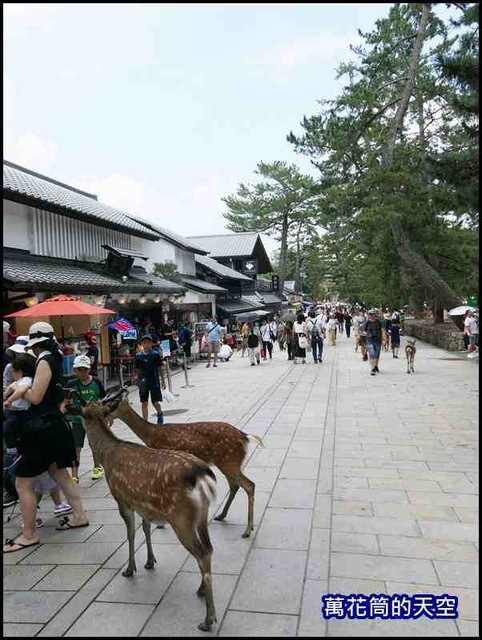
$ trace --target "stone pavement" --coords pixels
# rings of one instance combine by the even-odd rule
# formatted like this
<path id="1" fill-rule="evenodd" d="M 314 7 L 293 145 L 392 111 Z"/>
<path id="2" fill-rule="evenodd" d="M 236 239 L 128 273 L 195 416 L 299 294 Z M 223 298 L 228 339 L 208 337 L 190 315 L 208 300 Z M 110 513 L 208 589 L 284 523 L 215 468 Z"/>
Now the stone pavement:
<path id="1" fill-rule="evenodd" d="M 87 636 L 91 637 L 204 636 L 472 636 L 478 635 L 478 432 L 477 428 L 478 362 L 419 342 L 414 375 L 406 375 L 404 360 L 382 354 L 380 375 L 369 377 L 369 368 L 354 351 L 352 341 L 343 336 L 336 347 L 326 348 L 324 364 L 292 365 L 276 346 L 273 361 L 252 367 L 238 356 L 214 369 L 198 364 L 189 372 L 192 389 L 182 389 L 183 375 L 172 378 L 177 400 L 164 409 L 188 409 L 171 421 L 225 420 L 263 438 L 265 449 L 250 445 L 245 473 L 256 482 L 255 531 L 250 539 L 241 539 L 247 516 L 246 494 L 240 489 L 226 520 L 209 525 L 213 546 L 213 583 L 218 622 L 207 635 L 196 629 L 206 610 L 195 594 L 200 579 L 197 567 L 169 527 L 152 533 L 158 563 L 153 571 L 143 569 L 146 552 L 139 518 L 136 536 L 138 573 L 130 580 L 121 576 L 127 557 L 125 528 L 104 480 L 90 480 L 91 450 L 84 451 L 81 484 L 91 526 L 77 531 L 57 532 L 49 498 L 42 501 L 47 526 L 40 530 L 41 546 L 4 557 L 4 636 Z M 319 599 L 325 593 L 358 594 L 428 593 L 456 595 L 459 599 L 458 620 L 322 620 Z M 218 501 L 211 514 L 219 510 L 227 494 L 227 482 L 218 471 Z M 125 424 L 115 421 L 114 432 L 121 438 L 137 440 Z M 18 516 L 4 529 L 7 537 L 19 530 Z"/>

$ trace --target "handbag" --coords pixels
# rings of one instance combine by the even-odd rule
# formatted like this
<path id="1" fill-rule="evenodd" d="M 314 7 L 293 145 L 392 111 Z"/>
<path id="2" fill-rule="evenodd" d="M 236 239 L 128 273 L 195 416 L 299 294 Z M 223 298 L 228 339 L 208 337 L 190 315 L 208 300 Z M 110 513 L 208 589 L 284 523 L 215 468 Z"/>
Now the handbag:
<path id="1" fill-rule="evenodd" d="M 306 334 L 300 333 L 298 335 L 298 343 L 300 348 L 304 349 L 308 346 Z"/>

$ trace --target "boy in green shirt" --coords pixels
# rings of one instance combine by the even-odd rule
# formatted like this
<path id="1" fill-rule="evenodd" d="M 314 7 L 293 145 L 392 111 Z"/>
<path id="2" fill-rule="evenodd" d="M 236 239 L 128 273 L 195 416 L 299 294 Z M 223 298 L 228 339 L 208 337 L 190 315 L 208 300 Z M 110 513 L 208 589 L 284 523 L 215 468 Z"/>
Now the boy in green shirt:
<path id="1" fill-rule="evenodd" d="M 74 389 L 77 393 L 72 394 L 71 403 L 80 408 L 81 404 L 77 394 L 78 392 L 84 401 L 96 403 L 106 395 L 102 383 L 91 375 L 90 370 L 91 365 L 89 356 L 80 355 L 75 358 L 73 365 L 73 369 L 77 379 L 68 382 L 68 388 Z M 71 424 L 76 448 L 77 465 L 72 468 L 72 480 L 77 483 L 79 482 L 79 476 L 80 456 L 85 440 L 85 430 L 80 416 L 72 416 L 69 420 Z M 94 460 L 94 467 L 92 473 L 92 480 L 101 478 L 104 474 L 104 471 L 93 452 Z"/>

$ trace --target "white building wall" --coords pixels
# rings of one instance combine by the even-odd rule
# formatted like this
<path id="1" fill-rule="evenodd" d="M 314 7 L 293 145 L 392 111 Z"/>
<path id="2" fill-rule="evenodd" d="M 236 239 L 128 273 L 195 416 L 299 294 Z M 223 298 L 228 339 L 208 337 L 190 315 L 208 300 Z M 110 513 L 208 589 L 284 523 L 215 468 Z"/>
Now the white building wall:
<path id="1" fill-rule="evenodd" d="M 148 272 L 152 272 L 153 266 L 155 262 L 173 262 L 177 264 L 176 258 L 175 247 L 171 244 L 162 239 L 156 241 L 152 241 L 145 239 L 131 236 L 131 249 L 139 251 L 149 258 L 147 261 L 136 259 L 134 263 L 136 265 L 143 266 Z"/>
<path id="2" fill-rule="evenodd" d="M 194 253 L 184 250 L 180 248 L 176 247 L 175 249 L 176 259 L 176 264 L 178 265 L 178 269 L 179 273 L 186 275 L 196 275 L 195 257 Z"/>
<path id="3" fill-rule="evenodd" d="M 33 247 L 32 224 L 32 209 L 26 205 L 3 199 L 3 221 L 4 225 L 3 236 L 3 247 L 32 251 Z"/>

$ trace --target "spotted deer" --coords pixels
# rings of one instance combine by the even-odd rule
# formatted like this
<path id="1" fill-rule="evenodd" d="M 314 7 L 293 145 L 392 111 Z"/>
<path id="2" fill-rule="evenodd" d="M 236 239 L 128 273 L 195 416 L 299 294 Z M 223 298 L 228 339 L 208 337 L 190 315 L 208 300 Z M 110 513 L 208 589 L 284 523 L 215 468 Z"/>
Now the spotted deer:
<path id="1" fill-rule="evenodd" d="M 405 347 L 405 352 L 407 363 L 407 373 L 414 372 L 414 360 L 416 352 L 417 351 L 415 345 L 416 340 L 407 340 L 407 344 Z"/>
<path id="2" fill-rule="evenodd" d="M 134 551 L 135 525 L 135 512 L 141 516 L 147 547 L 146 569 L 152 569 L 156 561 L 151 544 L 151 524 L 166 520 L 172 527 L 182 545 L 195 557 L 203 577 L 197 595 L 206 597 L 206 618 L 198 627 L 201 631 L 209 631 L 216 620 L 212 586 L 211 567 L 212 546 L 210 541 L 207 524 L 210 503 L 215 499 L 215 475 L 206 463 L 190 453 L 149 448 L 142 445 L 118 439 L 107 426 L 107 419 L 115 407 L 115 401 L 103 406 L 90 404 L 80 408 L 67 405 L 66 412 L 81 415 L 91 447 L 104 469 L 111 494 L 117 503 L 120 514 L 126 525 L 129 547 L 129 558 L 127 567 L 121 575 L 131 578 L 136 570 Z"/>
<path id="3" fill-rule="evenodd" d="M 230 493 L 222 512 L 213 519 L 220 521 L 224 520 L 239 488 L 243 487 L 248 497 L 248 523 L 242 537 L 249 537 L 253 529 L 255 483 L 242 473 L 241 467 L 247 453 L 248 444 L 251 439 L 263 447 L 262 440 L 257 436 L 245 433 L 228 423 L 211 421 L 201 422 L 164 424 L 161 428 L 144 420 L 129 404 L 126 389 L 122 389 L 112 396 L 116 402 L 119 395 L 124 396 L 110 415 L 111 418 L 119 418 L 126 423 L 139 438 L 150 448 L 183 451 L 191 453 L 210 465 L 214 465 L 226 476 L 230 489 Z M 109 403 L 111 398 L 106 398 L 103 403 Z"/>

